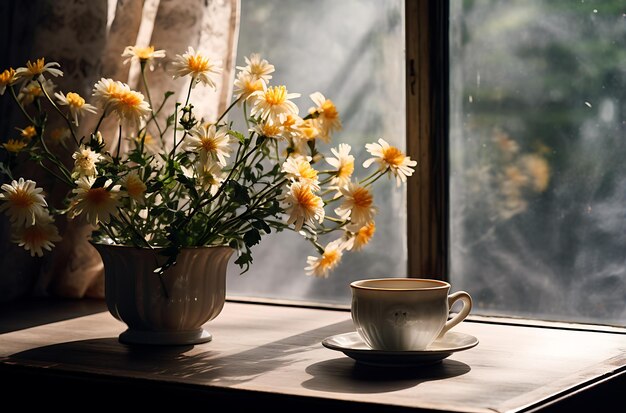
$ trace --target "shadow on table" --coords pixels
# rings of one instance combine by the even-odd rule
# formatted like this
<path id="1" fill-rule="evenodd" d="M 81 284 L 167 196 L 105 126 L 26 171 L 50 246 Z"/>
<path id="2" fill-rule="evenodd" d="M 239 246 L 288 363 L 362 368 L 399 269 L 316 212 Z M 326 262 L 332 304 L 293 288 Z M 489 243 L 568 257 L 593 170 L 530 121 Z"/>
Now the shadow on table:
<path id="1" fill-rule="evenodd" d="M 0 334 L 26 329 L 33 327 L 75 318 L 107 311 L 106 302 L 102 299 L 72 299 L 50 298 L 34 298 L 13 301 L 0 304 Z"/>
<path id="2" fill-rule="evenodd" d="M 460 376 L 467 373 L 471 370 L 470 365 L 454 360 L 445 360 L 436 364 L 418 367 L 380 367 L 361 364 L 347 357 L 343 357 L 312 364 L 306 368 L 306 372 L 314 377 L 302 383 L 303 387 L 313 390 L 344 393 L 382 393 L 395 391 L 416 386 L 423 382 L 439 380 Z"/>
<path id="3" fill-rule="evenodd" d="M 88 373 L 104 373 L 122 377 L 148 378 L 178 381 L 193 384 L 215 384 L 229 386 L 244 383 L 266 373 L 292 364 L 298 354 L 319 349 L 323 338 L 331 335 L 348 331 L 352 327 L 351 320 L 342 322 L 309 331 L 232 354 L 227 354 L 211 348 L 211 343 L 200 346 L 129 346 L 120 344 L 116 338 L 105 338 L 75 341 L 40 347 L 10 355 L 10 361 L 20 365 L 26 365 L 46 367 L 51 365 L 67 370 Z"/>

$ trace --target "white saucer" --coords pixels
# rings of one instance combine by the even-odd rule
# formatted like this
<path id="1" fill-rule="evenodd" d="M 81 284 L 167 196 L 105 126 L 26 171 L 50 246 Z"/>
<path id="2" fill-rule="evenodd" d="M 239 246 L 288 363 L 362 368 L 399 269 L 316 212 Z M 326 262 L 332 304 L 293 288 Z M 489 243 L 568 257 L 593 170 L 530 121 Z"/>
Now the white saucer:
<path id="1" fill-rule="evenodd" d="M 380 366 L 393 366 L 397 367 L 422 366 L 437 363 L 451 355 L 452 353 L 472 348 L 478 344 L 478 339 L 471 335 L 458 332 L 448 332 L 442 337 L 434 341 L 427 349 L 419 351 L 388 351 L 371 349 L 362 339 L 357 332 L 351 332 L 335 335 L 327 338 L 322 341 L 322 345 L 329 349 L 343 352 L 343 353 L 361 363 Z"/>

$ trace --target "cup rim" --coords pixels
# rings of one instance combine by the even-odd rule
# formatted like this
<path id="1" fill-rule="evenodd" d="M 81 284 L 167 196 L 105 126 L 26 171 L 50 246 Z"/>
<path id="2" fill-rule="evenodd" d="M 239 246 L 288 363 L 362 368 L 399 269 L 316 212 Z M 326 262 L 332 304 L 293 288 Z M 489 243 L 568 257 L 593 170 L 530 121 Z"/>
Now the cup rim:
<path id="1" fill-rule="evenodd" d="M 410 278 L 391 277 L 387 278 L 378 278 L 357 280 L 350 283 L 350 287 L 354 289 L 370 290 L 375 291 L 396 291 L 400 292 L 407 291 L 422 291 L 427 290 L 429 291 L 450 288 L 451 286 L 448 282 L 440 280 L 425 278 Z M 416 281 L 422 281 L 431 282 L 438 285 L 427 287 L 408 286 L 405 288 L 396 288 L 374 287 L 360 285 L 360 283 L 375 282 L 377 281 L 391 281 L 408 282 L 412 283 Z"/>

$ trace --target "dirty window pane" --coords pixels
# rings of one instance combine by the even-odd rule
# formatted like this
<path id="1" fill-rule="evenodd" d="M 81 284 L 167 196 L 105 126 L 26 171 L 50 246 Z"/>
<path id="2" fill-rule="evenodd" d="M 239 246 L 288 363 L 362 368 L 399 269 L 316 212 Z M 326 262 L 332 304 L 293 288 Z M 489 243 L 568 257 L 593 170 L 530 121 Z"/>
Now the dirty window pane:
<path id="1" fill-rule="evenodd" d="M 626 317 L 626 18 L 623 0 L 575 1 L 566 0 L 532 1 L 477 0 L 452 2 L 450 31 L 451 79 L 451 280 L 457 287 L 467 290 L 475 298 L 476 312 L 574 321 L 625 325 Z"/>
<path id="2" fill-rule="evenodd" d="M 244 57 L 254 52 L 260 53 L 277 67 L 271 84 L 285 84 L 290 92 L 302 93 L 301 97 L 294 100 L 303 114 L 313 105 L 308 96 L 317 90 L 336 103 L 342 117 L 343 131 L 335 135 L 333 146 L 341 142 L 350 143 L 358 166 L 367 156 L 364 145 L 382 137 L 400 148 L 405 147 L 404 34 L 403 1 L 352 0 L 348 1 L 319 0 L 313 1 L 242 0 L 242 8 L 237 63 L 244 66 Z M 373 241 L 361 252 L 345 254 L 341 265 L 326 280 L 305 276 L 306 256 L 315 254 L 310 244 L 295 233 L 287 231 L 267 238 L 252 249 L 254 260 L 250 272 L 240 275 L 238 265 L 230 265 L 227 283 L 228 295 L 278 298 L 289 300 L 347 304 L 350 296 L 348 284 L 354 279 L 406 275 L 406 199 L 404 187 L 397 189 L 394 185 L 377 185 L 374 195 L 379 211 L 376 220 L 377 229 Z M 236 128 L 245 129 L 236 111 L 230 118 L 240 122 Z"/>

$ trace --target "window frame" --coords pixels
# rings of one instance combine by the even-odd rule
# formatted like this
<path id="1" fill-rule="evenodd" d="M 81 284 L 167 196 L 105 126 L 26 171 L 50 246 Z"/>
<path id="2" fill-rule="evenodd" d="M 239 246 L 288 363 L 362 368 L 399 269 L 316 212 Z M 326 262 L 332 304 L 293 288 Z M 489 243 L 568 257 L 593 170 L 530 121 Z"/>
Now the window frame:
<path id="1" fill-rule="evenodd" d="M 450 257 L 449 148 L 450 91 L 449 80 L 449 30 L 450 0 L 405 0 L 406 95 L 406 142 L 407 154 L 417 161 L 414 179 L 407 179 L 407 247 L 408 251 L 407 278 L 432 278 L 450 282 Z M 468 317 L 471 321 L 535 327 L 592 331 L 608 331 L 625 334 L 626 326 L 610 324 L 576 322 L 500 314 L 488 315 L 472 314 Z"/>
<path id="2" fill-rule="evenodd" d="M 449 281 L 449 87 L 449 0 L 405 0 L 406 94 L 406 142 L 407 152 L 417 163 L 414 178 L 407 181 L 407 244 L 408 252 L 407 273 L 409 278 L 432 278 Z"/>

